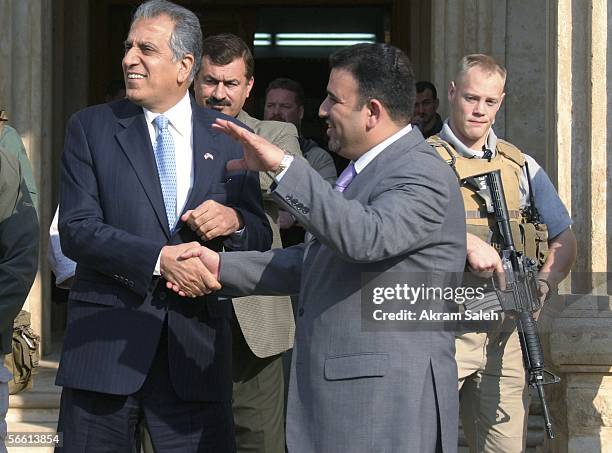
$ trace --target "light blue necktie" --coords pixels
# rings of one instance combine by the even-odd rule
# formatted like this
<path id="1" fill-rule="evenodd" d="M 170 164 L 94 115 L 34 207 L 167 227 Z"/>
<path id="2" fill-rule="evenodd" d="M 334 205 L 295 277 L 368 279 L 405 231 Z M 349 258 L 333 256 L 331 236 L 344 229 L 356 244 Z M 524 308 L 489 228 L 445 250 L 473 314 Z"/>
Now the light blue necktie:
<path id="1" fill-rule="evenodd" d="M 168 120 L 164 115 L 159 115 L 153 121 L 157 129 L 157 135 L 154 152 L 160 180 L 167 218 L 170 231 L 174 226 L 176 218 L 176 194 L 177 190 L 176 175 L 175 148 L 173 140 L 168 127 Z"/>

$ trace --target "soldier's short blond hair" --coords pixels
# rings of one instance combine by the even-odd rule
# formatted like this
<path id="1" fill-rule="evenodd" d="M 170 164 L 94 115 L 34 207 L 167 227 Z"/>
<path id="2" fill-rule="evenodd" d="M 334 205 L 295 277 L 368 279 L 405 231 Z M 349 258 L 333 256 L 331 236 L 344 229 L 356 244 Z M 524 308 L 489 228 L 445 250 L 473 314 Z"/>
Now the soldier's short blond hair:
<path id="1" fill-rule="evenodd" d="M 465 56 L 459 61 L 457 73 L 455 79 L 456 81 L 460 80 L 469 69 L 476 67 L 489 74 L 499 74 L 505 84 L 507 70 L 491 56 L 483 54 L 471 54 Z"/>

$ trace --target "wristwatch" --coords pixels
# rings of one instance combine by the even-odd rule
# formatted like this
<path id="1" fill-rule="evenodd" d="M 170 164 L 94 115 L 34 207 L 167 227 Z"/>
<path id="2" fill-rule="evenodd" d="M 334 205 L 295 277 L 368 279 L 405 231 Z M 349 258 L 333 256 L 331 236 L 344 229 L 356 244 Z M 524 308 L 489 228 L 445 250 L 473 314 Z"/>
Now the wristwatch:
<path id="1" fill-rule="evenodd" d="M 266 171 L 267 175 L 274 179 L 280 174 L 284 171 L 286 170 L 293 160 L 293 156 L 285 152 L 285 153 L 280 163 L 278 168 L 274 171 Z"/>

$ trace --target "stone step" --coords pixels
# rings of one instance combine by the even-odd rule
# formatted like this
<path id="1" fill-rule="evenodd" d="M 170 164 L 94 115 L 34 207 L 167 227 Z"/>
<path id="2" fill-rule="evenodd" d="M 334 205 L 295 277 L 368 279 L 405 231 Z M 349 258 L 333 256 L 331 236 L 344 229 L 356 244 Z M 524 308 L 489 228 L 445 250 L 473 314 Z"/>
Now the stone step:
<path id="1" fill-rule="evenodd" d="M 23 432 L 37 433 L 50 432 L 55 432 L 59 411 L 61 388 L 56 386 L 54 382 L 57 371 L 58 360 L 42 360 L 34 381 L 33 388 L 16 395 L 11 395 L 9 399 L 9 410 L 7 416 L 8 432 L 12 433 Z M 543 420 L 541 414 L 541 406 L 537 398 L 532 398 L 530 408 L 530 415 L 528 421 L 528 436 L 526 453 L 535 453 L 537 447 L 542 446 L 544 439 Z M 463 432 L 460 426 L 459 433 L 459 453 L 469 453 Z M 30 449 L 22 447 L 9 447 L 8 452 L 25 453 Z M 52 452 L 52 448 L 41 447 L 31 451 L 38 453 Z"/>
<path id="2" fill-rule="evenodd" d="M 35 409 L 42 408 L 40 409 L 59 408 L 60 396 L 60 392 L 40 392 L 29 390 L 30 391 L 25 391 L 17 395 L 11 395 L 9 398 L 9 408 L 11 409 L 15 408 L 24 409 Z"/>
<path id="3" fill-rule="evenodd" d="M 19 422 L 30 423 L 28 422 L 37 423 L 57 423 L 59 412 L 59 408 L 51 409 L 39 409 L 12 409 L 7 413 L 6 420 L 8 424 Z"/>
<path id="4" fill-rule="evenodd" d="M 9 396 L 9 409 L 6 417 L 9 433 L 30 432 L 28 433 L 55 432 L 59 411 L 61 388 L 54 385 L 57 372 L 57 360 L 48 359 L 41 361 L 33 380 L 33 387 L 16 395 Z M 18 452 L 25 453 L 30 447 L 10 447 Z M 45 448 L 33 450 L 37 453 L 45 452 Z"/>

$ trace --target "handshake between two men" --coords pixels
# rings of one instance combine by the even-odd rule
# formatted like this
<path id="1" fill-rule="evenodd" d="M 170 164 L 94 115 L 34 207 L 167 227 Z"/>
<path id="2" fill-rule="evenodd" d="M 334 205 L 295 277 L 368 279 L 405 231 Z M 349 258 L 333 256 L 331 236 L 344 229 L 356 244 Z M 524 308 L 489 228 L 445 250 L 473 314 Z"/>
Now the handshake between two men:
<path id="1" fill-rule="evenodd" d="M 160 260 L 161 275 L 167 281 L 166 286 L 182 296 L 194 298 L 222 289 L 218 280 L 219 274 L 219 254 L 195 242 L 191 242 L 174 246 L 165 246 L 162 250 Z M 240 142 L 244 149 L 244 159 L 228 161 L 227 166 L 228 171 L 250 170 L 255 171 L 274 171 L 278 169 L 285 154 L 284 151 L 257 135 L 229 121 L 217 119 L 213 127 Z M 197 208 L 184 213 L 181 220 L 188 224 L 203 240 L 210 240 L 220 236 L 228 236 L 241 230 L 245 226 L 237 210 L 222 205 L 212 200 L 208 200 Z"/>

